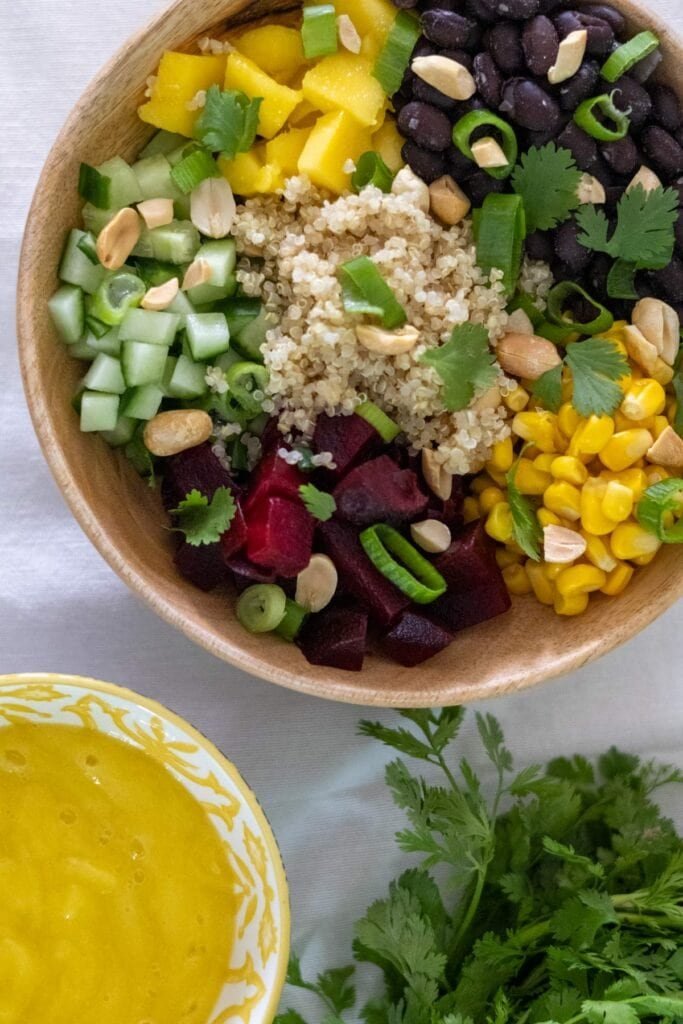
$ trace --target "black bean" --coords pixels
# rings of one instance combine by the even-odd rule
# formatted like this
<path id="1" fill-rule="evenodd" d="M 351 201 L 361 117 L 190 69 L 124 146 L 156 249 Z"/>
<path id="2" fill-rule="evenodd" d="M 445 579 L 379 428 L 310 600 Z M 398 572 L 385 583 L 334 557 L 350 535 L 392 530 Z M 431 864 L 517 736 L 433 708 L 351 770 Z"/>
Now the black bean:
<path id="1" fill-rule="evenodd" d="M 613 261 L 611 257 L 606 254 L 596 254 L 592 259 L 589 266 L 584 275 L 586 281 L 588 293 L 596 297 L 605 294 L 608 276 L 613 265 Z"/>
<path id="2" fill-rule="evenodd" d="M 602 144 L 600 148 L 603 157 L 609 166 L 616 174 L 632 176 L 641 164 L 641 158 L 637 147 L 632 137 L 627 135 L 620 140 Z"/>
<path id="3" fill-rule="evenodd" d="M 658 48 L 634 66 L 630 72 L 631 76 L 638 82 L 642 84 L 649 80 L 651 76 L 663 60 L 663 56 L 660 49 Z"/>
<path id="4" fill-rule="evenodd" d="M 472 21 L 457 12 L 441 9 L 425 11 L 422 18 L 422 23 L 424 34 L 439 47 L 448 48 L 459 48 L 464 46 L 473 27 Z"/>
<path id="5" fill-rule="evenodd" d="M 677 221 L 675 225 L 675 232 L 676 242 L 680 250 L 683 249 L 683 209 L 679 209 Z"/>
<path id="6" fill-rule="evenodd" d="M 526 252 L 529 258 L 543 261 L 549 263 L 553 257 L 554 253 L 554 249 L 552 233 L 538 230 L 526 236 L 525 242 Z"/>
<path id="7" fill-rule="evenodd" d="M 599 153 L 591 171 L 592 175 L 597 178 L 606 189 L 619 184 L 619 176 L 614 173 Z M 630 177 L 624 184 L 628 184 Z"/>
<path id="8" fill-rule="evenodd" d="M 671 183 L 671 187 L 677 190 L 679 194 L 679 200 L 682 205 L 683 203 L 683 177 L 678 179 Z"/>
<path id="9" fill-rule="evenodd" d="M 421 101 L 433 105 L 446 112 L 451 113 L 455 111 L 458 105 L 458 101 L 454 100 L 427 83 L 415 74 L 412 84 L 412 94 L 415 100 Z"/>
<path id="10" fill-rule="evenodd" d="M 478 168 L 476 164 L 462 153 L 455 145 L 451 144 L 444 154 L 448 171 L 456 181 L 461 182 L 465 181 L 474 174 L 478 172 Z"/>
<path id="11" fill-rule="evenodd" d="M 582 8 L 582 12 L 597 18 L 608 23 L 617 37 L 620 37 L 624 32 L 626 28 L 626 21 L 623 15 L 616 9 L 610 5 L 598 3 L 585 4 Z"/>
<path id="12" fill-rule="evenodd" d="M 486 104 L 495 109 L 499 107 L 502 97 L 503 79 L 493 59 L 489 53 L 482 52 L 474 58 L 473 67 L 473 74 L 479 93 Z"/>
<path id="13" fill-rule="evenodd" d="M 421 5 L 423 11 L 440 10 L 444 10 L 453 12 L 457 12 L 461 11 L 462 5 L 461 0 L 426 0 Z"/>
<path id="14" fill-rule="evenodd" d="M 681 128 L 675 133 L 675 137 L 678 142 L 683 146 L 683 128 Z"/>
<path id="15" fill-rule="evenodd" d="M 569 220 L 558 227 L 554 234 L 554 245 L 555 253 L 566 269 L 575 276 L 581 273 L 589 265 L 591 258 L 591 251 L 579 243 L 578 238 L 580 231 L 574 220 Z"/>
<path id="16" fill-rule="evenodd" d="M 464 189 L 475 206 L 481 205 L 488 194 L 499 193 L 505 191 L 506 186 L 503 180 L 493 178 L 484 171 L 477 171 L 464 185 Z"/>
<path id="17" fill-rule="evenodd" d="M 539 131 L 532 131 L 526 130 L 521 135 L 520 142 L 524 143 L 523 148 L 533 148 L 531 147 L 541 148 L 550 142 L 555 141 L 559 131 L 561 131 L 566 122 L 567 117 L 565 114 L 559 125 L 551 130 Z"/>
<path id="18" fill-rule="evenodd" d="M 421 36 L 414 48 L 412 54 L 412 59 L 420 57 L 436 55 L 440 49 L 424 36 Z"/>
<path id="19" fill-rule="evenodd" d="M 411 141 L 407 141 L 402 148 L 402 157 L 415 174 L 428 184 L 430 184 L 445 173 L 446 165 L 443 154 L 423 149 Z"/>
<path id="20" fill-rule="evenodd" d="M 683 302 L 683 262 L 678 256 L 674 256 L 670 263 L 664 269 L 653 272 L 650 277 L 655 289 L 659 296 L 667 301 L 676 303 Z"/>
<path id="21" fill-rule="evenodd" d="M 470 71 L 472 71 L 473 65 L 473 59 L 472 55 L 461 49 L 455 49 L 451 50 L 442 50 L 441 55 L 451 60 L 453 60 L 465 67 Z"/>
<path id="22" fill-rule="evenodd" d="M 538 0 L 487 0 L 496 18 L 509 18 L 513 20 L 525 20 L 538 14 L 540 4 Z"/>
<path id="23" fill-rule="evenodd" d="M 678 130 L 683 122 L 683 116 L 680 103 L 676 94 L 672 89 L 664 85 L 656 85 L 651 89 L 652 105 L 652 111 L 654 119 L 661 127 L 671 133 Z"/>
<path id="24" fill-rule="evenodd" d="M 559 90 L 559 103 L 563 111 L 572 112 L 586 99 L 596 94 L 596 89 L 600 76 L 600 65 L 597 61 L 586 58 L 574 76 L 562 83 Z"/>
<path id="25" fill-rule="evenodd" d="M 534 75 L 545 76 L 556 61 L 559 47 L 559 37 L 556 29 L 552 21 L 544 15 L 538 15 L 526 24 L 523 31 L 522 42 L 523 50 L 527 65 Z"/>
<path id="26" fill-rule="evenodd" d="M 398 115 L 403 108 L 409 103 L 412 102 L 412 90 L 409 86 L 407 88 L 402 85 L 401 89 L 392 97 L 392 103 L 395 113 Z"/>
<path id="27" fill-rule="evenodd" d="M 552 131 L 557 129 L 561 122 L 561 113 L 557 102 L 542 88 L 534 81 L 524 78 L 514 78 L 505 83 L 500 110 L 508 115 L 516 124 L 534 131 L 545 130 Z"/>
<path id="28" fill-rule="evenodd" d="M 572 32 L 584 29 L 587 31 L 587 37 L 586 54 L 593 56 L 605 56 L 610 50 L 615 40 L 614 31 L 606 21 L 578 11 L 563 11 L 554 17 L 554 22 L 561 39 L 563 39 Z"/>
<path id="29" fill-rule="evenodd" d="M 514 22 L 502 21 L 490 28 L 485 36 L 486 47 L 501 71 L 507 76 L 515 75 L 524 69 L 524 56 L 520 29 Z"/>
<path id="30" fill-rule="evenodd" d="M 624 193 L 624 186 L 620 184 L 613 185 L 609 185 L 605 187 L 606 198 L 605 203 L 605 207 L 607 211 L 611 212 L 615 210 Z"/>
<path id="31" fill-rule="evenodd" d="M 447 148 L 451 141 L 451 125 L 449 120 L 441 110 L 429 104 L 418 101 L 414 101 L 405 105 L 398 116 L 398 127 L 402 134 L 413 141 L 422 148 L 434 151 L 441 151 Z"/>
<path id="32" fill-rule="evenodd" d="M 652 102 L 649 94 L 645 88 L 628 75 L 618 79 L 613 91 L 613 101 L 616 107 L 629 115 L 631 125 L 634 129 L 638 129 L 647 123 L 652 111 Z"/>
<path id="33" fill-rule="evenodd" d="M 677 142 L 675 138 L 663 129 L 656 126 L 649 126 L 642 132 L 641 141 L 645 153 L 655 169 L 667 178 L 675 177 L 683 173 L 683 147 Z"/>
<path id="34" fill-rule="evenodd" d="M 557 141 L 558 145 L 569 150 L 572 154 L 578 167 L 585 172 L 592 172 L 592 168 L 596 165 L 599 153 L 596 141 L 581 129 L 571 120 L 558 137 Z"/>
<path id="35" fill-rule="evenodd" d="M 469 14 L 480 22 L 486 24 L 496 22 L 496 16 L 490 4 L 485 0 L 466 0 L 466 7 Z"/>
<path id="36" fill-rule="evenodd" d="M 418 0 L 392 0 L 394 6 L 400 9 L 410 9 L 415 8 L 418 4 Z"/>

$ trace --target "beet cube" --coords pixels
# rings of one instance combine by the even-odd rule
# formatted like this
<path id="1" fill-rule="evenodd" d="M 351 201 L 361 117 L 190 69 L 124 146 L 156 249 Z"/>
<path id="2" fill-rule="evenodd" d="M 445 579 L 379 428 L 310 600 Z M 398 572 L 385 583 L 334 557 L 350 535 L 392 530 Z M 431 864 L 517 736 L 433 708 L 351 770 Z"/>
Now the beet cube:
<path id="1" fill-rule="evenodd" d="M 307 482 L 307 476 L 295 466 L 290 465 L 278 456 L 277 450 L 273 450 L 264 456 L 253 472 L 250 481 L 245 509 L 249 520 L 249 510 L 269 497 L 277 496 L 287 498 L 296 502 L 300 502 L 299 487 Z"/>
<path id="2" fill-rule="evenodd" d="M 257 566 L 238 554 L 226 561 L 227 566 L 232 574 L 233 581 L 239 594 L 254 584 L 272 584 L 276 582 L 278 576 L 274 571 Z"/>
<path id="3" fill-rule="evenodd" d="M 341 479 L 351 467 L 378 450 L 382 444 L 381 436 L 366 420 L 354 413 L 348 416 L 322 414 L 318 416 L 312 446 L 317 453 L 331 452 L 336 469 L 332 471 L 335 479 Z"/>
<path id="4" fill-rule="evenodd" d="M 238 553 L 245 546 L 247 539 L 247 527 L 243 512 L 240 504 L 238 501 L 235 515 L 228 530 L 221 536 L 220 541 L 221 553 L 226 565 L 230 558 Z"/>
<path id="5" fill-rule="evenodd" d="M 193 546 L 183 541 L 176 552 L 175 559 L 176 566 L 181 575 L 205 592 L 209 592 L 222 583 L 227 582 L 228 576 L 222 557 L 219 543 L 209 545 Z"/>
<path id="6" fill-rule="evenodd" d="M 366 646 L 368 622 L 367 612 L 343 603 L 335 602 L 320 613 L 310 617 L 304 626 L 297 642 L 309 663 L 350 671 L 358 671 L 362 670 Z"/>
<path id="7" fill-rule="evenodd" d="M 511 600 L 495 556 L 495 543 L 486 535 L 481 522 L 477 521 L 469 525 L 461 535 L 454 540 L 449 549 L 435 560 L 435 566 L 444 577 L 448 585 L 448 592 L 428 607 L 430 616 L 451 630 L 456 631 L 487 620 L 507 611 L 511 605 Z"/>
<path id="8" fill-rule="evenodd" d="M 164 477 L 162 487 L 162 499 L 168 512 L 176 508 L 194 488 L 212 500 L 217 488 L 228 487 L 236 494 L 235 484 L 231 476 L 213 452 L 210 443 L 206 442 L 169 458 L 164 462 Z"/>
<path id="9" fill-rule="evenodd" d="M 353 527 L 336 520 L 331 520 L 320 525 L 320 533 L 325 550 L 334 563 L 339 575 L 341 585 L 345 592 L 351 595 L 364 607 L 368 608 L 372 617 L 383 627 L 390 627 L 410 604 L 410 599 L 385 578 L 375 567 L 366 554 Z"/>
<path id="10" fill-rule="evenodd" d="M 429 501 L 424 518 L 432 518 L 447 524 L 452 531 L 460 531 L 464 524 L 463 507 L 465 494 L 463 478 L 459 477 L 454 477 L 451 497 L 445 501 L 430 493 Z"/>
<path id="11" fill-rule="evenodd" d="M 277 575 L 287 578 L 296 576 L 307 567 L 311 558 L 315 525 L 313 519 L 299 499 L 295 502 L 279 496 L 266 498 L 250 508 L 247 514 L 247 558 L 259 566 L 263 566 L 275 571 Z"/>
<path id="12" fill-rule="evenodd" d="M 428 503 L 428 496 L 420 489 L 416 475 L 411 469 L 401 469 L 389 456 L 384 455 L 363 463 L 350 471 L 333 492 L 339 516 L 358 526 L 365 526 L 381 522 L 398 524 L 409 521 L 424 512 Z"/>
<path id="13" fill-rule="evenodd" d="M 422 663 L 448 647 L 453 639 L 453 635 L 445 629 L 422 614 L 408 609 L 400 618 L 389 632 L 383 637 L 383 646 L 389 656 L 403 666 L 412 667 Z"/>

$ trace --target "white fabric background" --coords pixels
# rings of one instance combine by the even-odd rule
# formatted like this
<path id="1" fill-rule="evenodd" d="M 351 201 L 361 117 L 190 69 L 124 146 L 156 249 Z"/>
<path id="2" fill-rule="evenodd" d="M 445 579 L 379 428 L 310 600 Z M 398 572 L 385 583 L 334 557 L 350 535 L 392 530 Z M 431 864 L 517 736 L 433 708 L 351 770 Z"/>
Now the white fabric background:
<path id="1" fill-rule="evenodd" d="M 294 942 L 309 969 L 348 962 L 352 923 L 403 866 L 391 837 L 400 822 L 383 784 L 384 750 L 354 735 L 361 710 L 307 699 L 251 678 L 210 657 L 157 618 L 126 589 L 79 530 L 56 489 L 35 440 L 21 390 L 14 340 L 14 292 L 18 251 L 26 212 L 43 160 L 66 115 L 96 70 L 134 30 L 164 5 L 164 0 L 118 0 L 113 4 L 83 0 L 0 0 L 0 121 L 3 137 L 0 153 L 0 383 L 0 672 L 58 671 L 88 675 L 125 684 L 162 701 L 193 722 L 235 761 L 259 796 L 280 841 L 291 884 Z M 683 662 L 681 643 L 683 604 L 677 605 L 639 637 L 595 665 L 543 687 L 487 705 L 502 720 L 520 765 L 579 750 L 593 756 L 614 742 L 646 756 L 658 756 L 683 765 Z M 683 32 L 680 0 L 652 0 L 652 6 Z M 476 765 L 485 771 L 470 723 L 461 742 Z M 679 793 L 669 806 L 683 827 L 683 795 Z M 287 1005 L 311 1006 L 292 996 Z"/>

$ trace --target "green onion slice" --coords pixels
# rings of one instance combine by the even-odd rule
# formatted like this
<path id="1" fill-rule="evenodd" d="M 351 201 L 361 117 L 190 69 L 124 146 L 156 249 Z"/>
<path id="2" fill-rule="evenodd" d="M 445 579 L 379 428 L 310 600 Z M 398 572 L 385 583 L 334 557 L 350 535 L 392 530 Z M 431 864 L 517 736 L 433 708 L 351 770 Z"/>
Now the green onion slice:
<path id="1" fill-rule="evenodd" d="M 364 550 L 379 572 L 412 600 L 419 604 L 428 604 L 434 602 L 447 591 L 446 581 L 430 562 L 404 537 L 396 529 L 384 524 L 379 524 L 368 528 L 361 533 L 360 540 Z"/>
<path id="2" fill-rule="evenodd" d="M 511 174 L 518 156 L 518 143 L 516 135 L 512 127 L 505 121 L 489 110 L 476 110 L 464 115 L 456 124 L 453 129 L 453 140 L 456 146 L 465 157 L 474 161 L 471 145 L 471 138 L 475 130 L 484 127 L 495 129 L 500 133 L 503 150 L 508 161 L 505 167 L 484 168 L 489 175 L 498 179 L 504 179 Z"/>
<path id="3" fill-rule="evenodd" d="M 286 604 L 286 608 L 284 617 L 275 631 L 282 638 L 291 643 L 295 641 L 299 634 L 309 614 L 307 610 L 292 600 L 287 599 Z"/>
<path id="4" fill-rule="evenodd" d="M 634 66 L 654 51 L 659 45 L 659 38 L 652 31 L 643 31 L 624 44 L 618 47 L 609 57 L 603 66 L 601 72 L 602 78 L 611 83 L 615 82 L 625 74 Z"/>
<path id="5" fill-rule="evenodd" d="M 390 329 L 399 327 L 406 323 L 407 315 L 375 265 L 369 257 L 363 256 L 341 265 L 340 272 L 342 283 L 344 309 L 350 313 L 372 315 L 380 318 L 384 327 Z"/>
<path id="6" fill-rule="evenodd" d="M 80 166 L 78 191 L 79 195 L 98 209 L 109 209 L 111 198 L 111 178 L 102 174 L 95 168 L 83 162 Z"/>
<path id="7" fill-rule="evenodd" d="M 607 142 L 618 141 L 627 135 L 630 123 L 629 116 L 614 105 L 612 98 L 613 94 L 604 94 L 584 100 L 576 110 L 574 116 L 575 123 L 586 133 L 599 141 Z M 610 128 L 596 117 L 596 110 L 606 119 L 610 120 L 614 124 L 615 128 Z"/>
<path id="8" fill-rule="evenodd" d="M 145 282 L 139 277 L 129 271 L 121 270 L 106 277 L 92 297 L 89 312 L 91 316 L 110 326 L 116 326 L 122 322 L 128 310 L 139 306 L 147 290 Z"/>
<path id="9" fill-rule="evenodd" d="M 385 193 L 389 193 L 395 176 L 379 154 L 373 151 L 367 151 L 360 156 L 356 168 L 351 180 L 353 190 L 358 193 L 368 185 L 373 185 Z"/>
<path id="10" fill-rule="evenodd" d="M 372 74 L 377 79 L 388 96 L 393 96 L 401 86 L 404 75 L 409 65 L 413 50 L 421 34 L 420 20 L 407 11 L 399 11 L 373 69 Z"/>
<path id="11" fill-rule="evenodd" d="M 235 437 L 226 447 L 232 470 L 236 472 L 246 472 L 249 468 L 248 452 L 246 446 L 240 437 Z"/>
<path id="12" fill-rule="evenodd" d="M 547 301 L 547 315 L 550 322 L 560 327 L 579 332 L 586 335 L 596 335 L 608 331 L 614 323 L 614 317 L 607 309 L 594 299 L 579 285 L 571 281 L 564 281 L 555 285 L 548 294 Z M 595 318 L 588 322 L 576 321 L 566 314 L 564 308 L 568 299 L 577 295 L 587 302 L 596 312 Z"/>
<path id="13" fill-rule="evenodd" d="M 83 253 L 90 262 L 94 265 L 99 266 L 100 262 L 96 249 L 96 241 L 95 237 L 92 233 L 88 232 L 82 236 L 77 245 L 78 250 Z"/>
<path id="14" fill-rule="evenodd" d="M 401 433 L 401 428 L 374 403 L 370 401 L 366 401 L 355 408 L 355 413 L 366 421 L 378 432 L 385 443 L 390 443 Z"/>
<path id="15" fill-rule="evenodd" d="M 576 336 L 576 332 L 573 328 L 559 326 L 545 319 L 538 325 L 534 327 L 536 335 L 552 342 L 557 345 L 561 345 Z"/>
<path id="16" fill-rule="evenodd" d="M 336 14 L 334 4 L 316 5 L 304 6 L 301 32 L 304 54 L 308 60 L 336 53 L 338 48 Z"/>
<path id="17" fill-rule="evenodd" d="M 268 371 L 265 366 L 254 362 L 242 361 L 232 365 L 227 371 L 226 378 L 228 384 L 230 395 L 241 409 L 252 418 L 262 411 L 262 401 L 255 397 L 254 392 L 263 390 L 267 384 L 269 377 Z"/>
<path id="18" fill-rule="evenodd" d="M 180 190 L 185 194 L 190 194 L 203 181 L 209 178 L 216 178 L 221 176 L 219 168 L 210 153 L 202 147 L 195 147 L 177 164 L 172 168 L 171 177 Z"/>
<path id="19" fill-rule="evenodd" d="M 485 199 L 478 224 L 477 241 L 477 262 L 481 269 L 488 274 L 495 268 L 502 270 L 504 287 L 508 295 L 512 295 L 517 287 L 522 259 L 523 244 L 526 233 L 526 223 L 523 202 L 519 195 L 490 194 Z"/>
<path id="20" fill-rule="evenodd" d="M 239 621 L 249 632 L 256 634 L 271 632 L 281 624 L 285 616 L 287 598 L 281 587 L 271 584 L 257 584 L 246 589 L 239 598 L 236 608 L 236 614 Z"/>
<path id="21" fill-rule="evenodd" d="M 635 287 L 635 276 L 638 268 L 636 264 L 619 259 L 611 266 L 607 279 L 607 293 L 610 298 L 629 300 L 635 300 L 639 297 Z"/>
<path id="22" fill-rule="evenodd" d="M 529 294 L 519 289 L 508 306 L 508 312 L 512 313 L 519 309 L 523 310 L 529 318 L 534 328 L 543 323 L 544 317 L 542 313 Z"/>
<path id="23" fill-rule="evenodd" d="M 664 543 L 683 543 L 683 518 L 679 518 L 672 526 L 670 520 L 673 513 L 680 515 L 683 510 L 683 478 L 669 478 L 651 486 L 644 493 L 636 507 L 636 517 L 641 525 L 650 532 L 654 534 Z"/>

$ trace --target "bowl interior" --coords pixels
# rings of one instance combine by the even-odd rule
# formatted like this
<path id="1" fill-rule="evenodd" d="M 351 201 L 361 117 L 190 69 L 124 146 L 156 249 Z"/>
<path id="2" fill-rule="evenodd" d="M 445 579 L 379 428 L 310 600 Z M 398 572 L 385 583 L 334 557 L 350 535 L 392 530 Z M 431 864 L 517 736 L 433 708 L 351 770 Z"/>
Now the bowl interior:
<path id="1" fill-rule="evenodd" d="M 607 597 L 591 603 L 590 611 L 578 619 L 562 619 L 530 598 L 516 599 L 511 613 L 459 635 L 451 648 L 415 671 L 401 668 L 373 652 L 359 676 L 309 665 L 298 651 L 275 638 L 250 637 L 234 619 L 230 594 L 220 591 L 205 595 L 178 576 L 172 562 L 170 537 L 157 493 L 149 489 L 123 457 L 92 436 L 82 434 L 70 403 L 80 368 L 57 339 L 48 318 L 46 299 L 56 286 L 55 270 L 67 230 L 79 222 L 79 202 L 75 186 L 80 161 L 99 163 L 116 153 L 132 158 L 150 132 L 135 116 L 146 82 L 165 49 L 187 49 L 208 30 L 223 31 L 227 24 L 291 7 L 292 3 L 242 0 L 180 0 L 125 46 L 87 89 L 55 143 L 38 186 L 26 229 L 19 281 L 18 327 L 23 378 L 33 421 L 50 467 L 79 523 L 118 574 L 164 618 L 215 655 L 255 675 L 317 696 L 368 705 L 425 706 L 460 703 L 518 689 L 574 669 L 630 638 L 668 607 L 683 590 L 683 547 L 669 546 L 632 584 L 614 608 Z M 668 81 L 683 94 L 683 47 L 665 26 L 632 0 L 618 0 L 634 29 L 652 27 L 662 39 Z"/>
<path id="2" fill-rule="evenodd" d="M 268 823 L 254 796 L 231 763 L 196 730 L 164 708 L 125 689 L 106 683 L 74 677 L 38 675 L 30 676 L 0 677 L 0 728 L 19 722 L 68 725 L 97 730 L 142 750 L 165 766 L 205 809 L 220 836 L 230 866 L 239 881 L 239 905 L 234 948 L 225 969 L 225 981 L 209 1024 L 221 1024 L 238 1015 L 246 1024 L 271 1024 L 282 991 L 289 953 L 289 911 L 287 885 L 279 852 Z"/>

